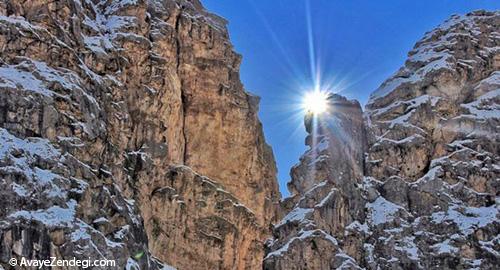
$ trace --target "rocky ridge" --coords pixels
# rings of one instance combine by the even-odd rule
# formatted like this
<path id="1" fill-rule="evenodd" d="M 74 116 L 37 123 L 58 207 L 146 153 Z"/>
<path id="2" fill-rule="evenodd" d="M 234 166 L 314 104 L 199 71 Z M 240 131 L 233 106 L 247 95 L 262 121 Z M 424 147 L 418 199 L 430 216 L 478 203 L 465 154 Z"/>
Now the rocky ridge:
<path id="1" fill-rule="evenodd" d="M 268 225 L 275 220 L 279 196 L 272 151 L 265 142 L 257 112 L 259 99 L 244 90 L 238 74 L 241 57 L 232 50 L 224 19 L 207 12 L 198 1 L 170 0 L 114 0 L 22 1 L 7 0 L 0 3 L 0 191 L 0 264 L 8 269 L 9 258 L 45 259 L 54 256 L 58 258 L 106 258 L 116 260 L 117 268 L 136 269 L 170 268 L 165 262 L 180 269 L 254 269 L 260 267 L 263 254 L 263 241 L 269 234 Z"/>
<path id="2" fill-rule="evenodd" d="M 305 142 L 310 148 L 291 172 L 292 179 L 289 186 L 293 196 L 282 202 L 289 214 L 275 227 L 273 237 L 269 241 L 263 269 L 495 269 L 500 257 L 500 219 L 498 189 L 500 170 L 499 142 L 500 138 L 500 12 L 476 11 L 463 16 L 455 15 L 432 31 L 416 44 L 404 66 L 371 95 L 362 117 L 360 105 L 335 95 L 330 97 L 330 112 L 317 117 L 316 129 L 311 123 L 311 115 L 305 116 L 306 128 L 310 134 Z M 345 114 L 346 104 L 353 110 Z"/>

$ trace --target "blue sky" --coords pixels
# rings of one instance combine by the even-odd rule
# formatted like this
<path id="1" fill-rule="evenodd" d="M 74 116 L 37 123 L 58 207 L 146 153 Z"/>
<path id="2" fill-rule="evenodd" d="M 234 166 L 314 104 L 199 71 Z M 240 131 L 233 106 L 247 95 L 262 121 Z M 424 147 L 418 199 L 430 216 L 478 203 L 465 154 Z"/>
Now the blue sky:
<path id="1" fill-rule="evenodd" d="M 279 172 L 278 177 L 282 194 L 287 196 L 286 184 L 289 180 L 289 171 L 306 149 L 304 142 L 306 134 L 302 124 L 302 117 L 299 107 L 302 93 L 314 87 L 313 73 L 320 74 L 321 84 L 350 98 L 354 98 L 365 104 L 370 93 L 403 64 L 407 53 L 422 36 L 453 14 L 463 14 L 476 9 L 500 10 L 500 1 L 466 0 L 373 1 L 308 0 L 201 0 L 205 7 L 210 11 L 227 19 L 231 40 L 237 52 L 243 55 L 243 61 L 241 67 L 241 78 L 247 90 L 261 97 L 260 115 L 267 141 L 273 148 Z"/>

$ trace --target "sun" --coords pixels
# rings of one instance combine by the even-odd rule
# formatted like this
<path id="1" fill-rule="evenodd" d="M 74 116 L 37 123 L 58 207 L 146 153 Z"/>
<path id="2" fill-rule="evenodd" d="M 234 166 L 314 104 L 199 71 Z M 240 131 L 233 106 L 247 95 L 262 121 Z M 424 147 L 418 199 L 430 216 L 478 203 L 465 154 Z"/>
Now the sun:
<path id="1" fill-rule="evenodd" d="M 322 91 L 316 90 L 314 90 L 306 93 L 303 99 L 302 108 L 307 112 L 311 112 L 316 115 L 322 113 L 326 111 L 328 107 L 328 97 L 327 93 Z"/>

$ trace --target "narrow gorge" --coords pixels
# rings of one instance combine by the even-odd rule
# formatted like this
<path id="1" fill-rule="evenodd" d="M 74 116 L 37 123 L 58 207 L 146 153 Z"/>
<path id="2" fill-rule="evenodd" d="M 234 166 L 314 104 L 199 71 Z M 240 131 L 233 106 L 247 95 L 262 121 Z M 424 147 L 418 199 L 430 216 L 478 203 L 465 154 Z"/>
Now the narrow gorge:
<path id="1" fill-rule="evenodd" d="M 453 16 L 426 35 L 412 48 L 403 67 L 374 91 L 364 109 L 358 102 L 333 93 L 328 96 L 328 111 L 320 115 L 306 114 L 304 120 L 307 150 L 291 170 L 290 197 L 283 198 L 279 191 L 274 155 L 264 137 L 262 125 L 258 117 L 259 98 L 244 90 L 238 70 L 242 57 L 233 50 L 224 19 L 207 11 L 198 0 L 3 0 L 0 9 L 0 269 L 33 269 L 9 266 L 10 258 L 115 259 L 115 269 L 438 269 L 495 269 L 500 261 L 500 196 L 500 11 L 479 11 Z"/>

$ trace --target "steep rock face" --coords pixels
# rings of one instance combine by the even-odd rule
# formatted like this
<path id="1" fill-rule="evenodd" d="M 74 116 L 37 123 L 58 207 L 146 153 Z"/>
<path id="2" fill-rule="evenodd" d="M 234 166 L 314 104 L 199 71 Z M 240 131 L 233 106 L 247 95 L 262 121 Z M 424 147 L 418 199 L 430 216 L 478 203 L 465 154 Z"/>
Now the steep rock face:
<path id="1" fill-rule="evenodd" d="M 366 107 L 363 139 L 346 125 L 332 125 L 327 137 L 331 143 L 322 144 L 324 137 L 323 127 L 340 120 L 337 114 L 320 115 L 317 119 L 319 132 L 308 137 L 307 142 L 312 147 L 292 170 L 290 188 L 294 195 L 282 203 L 289 213 L 274 229 L 274 238 L 268 242 L 269 250 L 263 265 L 267 269 L 494 269 L 498 263 L 500 223 L 498 188 L 500 170 L 500 153 L 498 147 L 500 139 L 500 76 L 500 12 L 477 11 L 463 16 L 454 16 L 426 35 L 416 44 L 404 66 L 372 94 Z M 357 176 L 358 165 L 347 160 L 356 158 L 363 147 L 362 140 L 367 140 L 366 152 L 363 167 L 364 177 Z M 343 131 L 360 147 L 348 151 L 339 149 Z M 347 118 L 357 122 L 360 113 L 350 113 Z M 352 155 L 339 161 L 339 157 L 346 154 Z M 331 104 L 331 111 L 336 111 L 337 105 Z M 349 175 L 351 179 L 343 179 L 342 175 Z M 330 154 L 321 155 L 322 149 Z M 345 119 L 339 123 L 350 123 Z M 311 174 L 315 177 L 304 177 Z"/>
<path id="2" fill-rule="evenodd" d="M 245 92 L 238 76 L 240 56 L 232 51 L 224 20 L 205 11 L 198 1 L 167 0 L 149 1 L 13 1 L 0 2 L 0 125 L 1 129 L 0 166 L 2 198 L 1 205 L 0 263 L 5 264 L 10 257 L 20 256 L 43 259 L 52 254 L 59 258 L 86 257 L 115 259 L 120 267 L 160 268 L 162 264 L 154 256 L 181 269 L 235 269 L 255 268 L 263 257 L 262 240 L 266 238 L 268 224 L 274 220 L 279 196 L 272 153 L 265 143 L 260 123 L 257 118 L 258 99 Z"/>
<path id="3" fill-rule="evenodd" d="M 188 166 L 175 166 L 170 168 L 164 178 L 157 179 L 150 185 L 157 186 L 149 196 L 147 206 L 150 210 L 143 214 L 145 220 L 150 220 L 150 225 L 146 227 L 150 239 L 150 246 L 151 250 L 168 251 L 159 256 L 180 269 L 261 269 L 264 248 L 262 240 L 270 233 L 259 224 L 257 218 L 248 208 L 241 204 L 235 196 L 225 190 L 223 186 L 203 176 L 194 173 Z"/>

